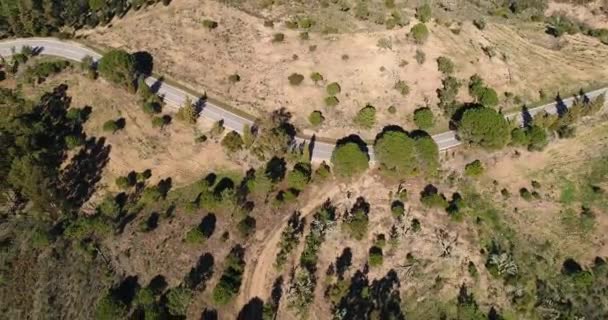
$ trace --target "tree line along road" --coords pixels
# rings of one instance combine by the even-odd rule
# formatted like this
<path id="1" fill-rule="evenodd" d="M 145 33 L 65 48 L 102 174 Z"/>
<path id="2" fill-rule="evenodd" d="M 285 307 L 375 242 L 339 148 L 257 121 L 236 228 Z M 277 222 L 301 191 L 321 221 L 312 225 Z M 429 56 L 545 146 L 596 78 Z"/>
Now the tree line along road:
<path id="1" fill-rule="evenodd" d="M 20 52 L 23 46 L 29 46 L 36 49 L 38 54 L 56 56 L 66 59 L 80 62 L 85 56 L 91 56 L 95 62 L 101 58 L 103 54 L 76 42 L 69 41 L 52 38 L 23 38 L 0 41 L 0 56 L 5 57 L 11 56 L 13 52 Z M 254 125 L 252 120 L 239 115 L 232 111 L 205 100 L 200 115 L 213 121 L 223 121 L 225 127 L 241 133 L 246 125 Z M 148 85 L 158 88 L 157 93 L 162 96 L 169 107 L 176 110 L 185 103 L 186 99 L 193 101 L 198 101 L 202 95 L 196 96 L 184 90 L 161 81 L 155 77 L 151 76 L 145 79 Z M 321 141 L 313 141 L 312 160 L 318 162 L 330 160 L 335 144 Z M 461 144 L 455 131 L 448 131 L 432 136 L 440 151 L 447 150 Z M 527 110 L 531 116 L 544 110 L 550 113 L 557 113 L 558 108 L 570 107 L 576 97 L 570 97 L 559 101 L 550 103 Z M 588 99 L 594 99 L 607 91 L 608 87 L 592 91 L 585 94 Z M 517 112 L 506 115 L 508 119 L 521 124 L 524 118 L 521 112 Z M 370 160 L 374 161 L 373 146 L 368 146 Z M 308 138 L 296 137 L 297 143 L 310 142 Z"/>

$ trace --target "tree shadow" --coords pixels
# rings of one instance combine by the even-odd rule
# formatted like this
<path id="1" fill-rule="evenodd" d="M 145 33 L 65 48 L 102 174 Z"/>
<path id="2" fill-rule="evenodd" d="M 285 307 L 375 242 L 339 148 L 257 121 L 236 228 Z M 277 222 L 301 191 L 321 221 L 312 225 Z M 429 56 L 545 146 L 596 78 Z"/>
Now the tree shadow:
<path id="1" fill-rule="evenodd" d="M 87 141 L 84 147 L 72 158 L 70 162 L 62 172 L 61 178 L 62 182 L 62 191 L 67 199 L 75 208 L 79 208 L 85 202 L 90 198 L 95 190 L 95 185 L 101 178 L 101 174 L 103 169 L 109 160 L 111 146 L 105 144 L 105 138 L 97 139 L 94 137 Z"/>
<path id="2" fill-rule="evenodd" d="M 200 319 L 203 320 L 217 320 L 218 318 L 218 314 L 216 310 L 215 309 L 211 309 L 205 308 L 202 313 Z"/>
<path id="3" fill-rule="evenodd" d="M 337 257 L 335 264 L 336 268 L 336 272 L 339 279 L 343 279 L 344 275 L 344 274 L 352 264 L 352 257 L 353 257 L 351 248 L 349 247 L 345 247 L 347 248 L 344 248 L 340 256 Z"/>
<path id="4" fill-rule="evenodd" d="M 373 311 L 377 315 L 379 319 L 391 319 L 404 320 L 405 316 L 401 310 L 401 300 L 399 292 L 400 283 L 396 272 L 392 269 L 383 277 L 373 281 L 370 286 L 367 274 L 367 270 L 358 270 L 352 278 L 348 293 L 343 297 L 337 306 L 338 311 L 344 315 L 341 319 L 370 319 Z"/>
<path id="5" fill-rule="evenodd" d="M 561 117 L 565 115 L 568 111 L 568 108 L 562 99 L 559 93 L 558 93 L 555 99 L 555 106 L 558 116 Z"/>
<path id="6" fill-rule="evenodd" d="M 340 139 L 336 141 L 336 147 L 338 147 L 348 143 L 355 143 L 363 153 L 365 153 L 369 161 L 369 149 L 367 143 L 360 137 L 357 135 L 353 134 L 348 136 L 347 136 Z"/>
<path id="7" fill-rule="evenodd" d="M 286 162 L 283 158 L 279 158 L 275 156 L 267 162 L 266 166 L 265 171 L 266 176 L 274 182 L 282 181 L 285 176 L 287 170 L 287 166 Z"/>
<path id="8" fill-rule="evenodd" d="M 119 286 L 111 290 L 110 293 L 115 297 L 121 301 L 126 305 L 129 305 L 132 301 L 140 287 L 138 280 L 138 276 L 128 276 L 121 282 Z"/>
<path id="9" fill-rule="evenodd" d="M 253 298 L 242 308 L 237 317 L 238 320 L 263 320 L 263 302 L 259 297 Z"/>
<path id="10" fill-rule="evenodd" d="M 532 125 L 533 121 L 533 117 L 530 113 L 528 107 L 525 105 L 523 105 L 521 111 L 522 123 L 524 127 L 528 127 Z"/>
<path id="11" fill-rule="evenodd" d="M 152 85 L 149 86 L 151 92 L 157 95 L 164 81 L 164 77 L 161 76 L 157 78 Z"/>
<path id="12" fill-rule="evenodd" d="M 314 135 L 310 138 L 308 146 L 308 151 L 309 159 L 306 160 L 311 161 L 314 153 L 314 150 L 316 142 L 316 135 L 312 134 Z"/>
<path id="13" fill-rule="evenodd" d="M 150 215 L 146 220 L 145 224 L 146 230 L 147 232 L 155 230 L 158 226 L 158 221 L 159 223 L 160 216 L 158 212 L 154 212 L 150 214 Z"/>
<path id="14" fill-rule="evenodd" d="M 231 179 L 227 177 L 224 177 L 215 185 L 213 193 L 218 196 L 222 194 L 225 190 L 230 189 L 234 189 L 235 187 L 235 183 Z"/>
<path id="15" fill-rule="evenodd" d="M 132 54 L 135 61 L 135 71 L 140 74 L 147 76 L 151 75 L 153 70 L 154 62 L 153 56 L 149 52 L 143 51 L 139 51 Z"/>
<path id="16" fill-rule="evenodd" d="M 186 277 L 184 282 L 190 289 L 195 290 L 205 290 L 206 282 L 213 276 L 214 258 L 210 253 L 204 253 L 199 259 L 196 265 L 191 269 L 189 273 Z"/>
<path id="17" fill-rule="evenodd" d="M 351 210 L 351 212 L 354 212 L 361 211 L 367 215 L 369 214 L 370 210 L 370 203 L 368 203 L 364 197 L 361 196 L 357 198 Z"/>
<path id="18" fill-rule="evenodd" d="M 214 232 L 215 231 L 216 223 L 217 220 L 215 214 L 211 213 L 208 213 L 202 220 L 199 226 L 200 231 L 201 231 L 206 238 L 210 238 Z"/>
<path id="19" fill-rule="evenodd" d="M 169 177 L 168 178 L 160 180 L 157 185 L 158 189 L 164 199 L 167 195 L 172 188 L 172 179 L 173 178 Z"/>
<path id="20" fill-rule="evenodd" d="M 168 287 L 168 283 L 163 275 L 158 275 L 153 278 L 149 282 L 148 286 L 152 291 L 155 295 L 159 295 L 163 293 Z"/>

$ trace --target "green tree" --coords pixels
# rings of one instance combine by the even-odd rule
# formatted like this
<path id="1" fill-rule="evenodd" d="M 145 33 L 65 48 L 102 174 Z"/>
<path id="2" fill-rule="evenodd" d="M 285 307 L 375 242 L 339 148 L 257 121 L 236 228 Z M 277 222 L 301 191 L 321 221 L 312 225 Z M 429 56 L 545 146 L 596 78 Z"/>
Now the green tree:
<path id="1" fill-rule="evenodd" d="M 308 120 L 313 126 L 317 126 L 323 123 L 324 119 L 325 119 L 322 114 L 321 111 L 313 111 L 309 116 Z"/>
<path id="2" fill-rule="evenodd" d="M 325 104 L 329 107 L 333 107 L 339 104 L 339 101 L 337 97 L 333 96 L 329 96 L 325 98 Z"/>
<path id="3" fill-rule="evenodd" d="M 125 305 L 119 300 L 115 298 L 109 294 L 107 294 L 98 302 L 96 307 L 95 314 L 95 320 L 113 320 L 124 319 L 127 314 L 127 309 Z"/>
<path id="4" fill-rule="evenodd" d="M 323 81 L 324 78 L 323 77 L 319 72 L 312 72 L 310 76 L 311 80 L 316 84 L 320 81 Z"/>
<path id="5" fill-rule="evenodd" d="M 183 105 L 178 111 L 175 117 L 179 120 L 189 124 L 195 124 L 197 120 L 198 116 L 198 112 L 196 107 L 192 102 L 189 97 L 187 97 Z"/>
<path id="6" fill-rule="evenodd" d="M 235 131 L 231 131 L 224 137 L 221 143 L 223 147 L 227 149 L 229 152 L 233 153 L 238 151 L 242 149 L 243 147 L 243 141 L 240 134 L 239 133 Z"/>
<path id="7" fill-rule="evenodd" d="M 347 177 L 352 177 L 360 174 L 369 168 L 369 159 L 368 154 L 361 150 L 358 144 L 354 142 L 348 142 L 337 146 L 333 150 L 331 161 L 334 167 L 334 171 L 338 176 Z"/>
<path id="8" fill-rule="evenodd" d="M 487 150 L 495 150 L 500 149 L 506 145 L 509 141 L 510 135 L 509 125 L 503 116 L 494 110 L 489 108 L 481 107 L 477 107 L 465 111 L 458 125 L 458 133 L 461 139 L 466 143 L 478 145 Z"/>
<path id="9" fill-rule="evenodd" d="M 286 179 L 288 184 L 288 187 L 294 189 L 302 191 L 310 181 L 311 177 L 312 171 L 310 164 L 306 163 L 299 163 L 295 165 L 293 170 L 289 172 Z"/>
<path id="10" fill-rule="evenodd" d="M 224 305 L 231 301 L 238 293 L 242 280 L 242 276 L 245 264 L 241 247 L 239 246 L 233 248 L 226 258 L 224 271 L 212 293 L 212 297 L 214 302 L 220 305 Z"/>
<path id="11" fill-rule="evenodd" d="M 410 31 L 410 35 L 416 44 L 424 44 L 427 40 L 429 36 L 429 31 L 425 24 L 423 23 L 417 23 L 419 24 L 414 25 Z"/>
<path id="12" fill-rule="evenodd" d="M 100 60 L 98 64 L 98 70 L 101 76 L 110 81 L 119 85 L 125 86 L 132 89 L 136 79 L 135 60 L 131 54 L 123 50 L 114 49 L 106 53 Z"/>
<path id="13" fill-rule="evenodd" d="M 542 151 L 548 144 L 548 138 L 546 130 L 540 126 L 532 125 L 527 130 L 526 134 L 528 137 L 529 142 L 528 146 L 528 150 L 533 151 Z"/>
<path id="14" fill-rule="evenodd" d="M 355 118 L 354 121 L 357 125 L 364 128 L 368 128 L 368 129 L 374 126 L 376 119 L 376 108 L 370 105 L 366 105 L 364 108 L 360 109 Z"/>
<path id="15" fill-rule="evenodd" d="M 336 82 L 332 82 L 326 86 L 326 91 L 329 96 L 334 96 L 340 93 L 341 93 L 341 86 Z"/>
<path id="16" fill-rule="evenodd" d="M 433 113 L 430 108 L 426 107 L 422 107 L 414 111 L 414 122 L 417 126 L 419 128 L 425 130 L 433 127 L 434 125 L 434 117 Z"/>
<path id="17" fill-rule="evenodd" d="M 432 9 L 428 3 L 424 3 L 416 8 L 416 18 L 420 21 L 424 23 L 430 21 L 432 13 Z"/>
<path id="18" fill-rule="evenodd" d="M 408 176 L 413 175 L 416 169 L 415 146 L 414 140 L 405 132 L 401 131 L 389 131 L 382 134 L 376 141 L 374 147 L 376 161 L 381 165 L 382 169 L 401 176 Z"/>

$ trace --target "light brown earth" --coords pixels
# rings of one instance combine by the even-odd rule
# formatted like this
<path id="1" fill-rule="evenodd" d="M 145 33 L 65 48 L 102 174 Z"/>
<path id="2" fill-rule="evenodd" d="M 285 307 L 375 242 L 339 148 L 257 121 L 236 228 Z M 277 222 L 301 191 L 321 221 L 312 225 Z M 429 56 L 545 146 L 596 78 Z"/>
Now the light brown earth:
<path id="1" fill-rule="evenodd" d="M 436 89 L 442 84 L 435 60 L 440 55 L 450 57 L 456 65 L 456 76 L 464 80 L 478 72 L 499 94 L 504 106 L 508 107 L 511 102 L 505 99 L 503 93 L 509 91 L 529 102 L 538 100 L 540 88 L 549 94 L 574 90 L 608 78 L 605 62 L 608 57 L 608 47 L 595 39 L 580 35 L 566 36 L 556 39 L 544 33 L 544 26 L 540 23 L 521 23 L 516 27 L 504 21 L 489 22 L 485 30 L 479 31 L 468 21 L 456 22 L 428 23 L 431 34 L 427 44 L 417 46 L 407 39 L 408 30 L 416 21 L 412 18 L 409 25 L 401 29 L 369 32 L 359 28 L 357 32 L 325 35 L 311 32 L 309 41 L 299 40 L 299 31 L 287 29 L 281 21 L 276 21 L 274 28 L 264 27 L 262 19 L 214 1 L 174 0 L 169 7 L 157 6 L 131 13 L 107 27 L 85 32 L 88 42 L 103 46 L 149 51 L 154 57 L 155 70 L 200 91 L 204 91 L 243 110 L 258 116 L 284 106 L 293 113 L 296 126 L 311 134 L 307 118 L 312 110 L 322 110 L 327 120 L 317 131 L 323 136 L 336 138 L 356 131 L 366 138 L 373 138 L 380 128 L 388 124 L 398 124 L 412 129 L 411 114 L 418 106 L 429 105 L 434 108 L 437 102 Z M 368 130 L 361 130 L 353 125 L 352 120 L 358 110 L 368 103 L 377 107 L 377 126 Z M 337 80 L 341 85 L 340 104 L 334 108 L 324 106 L 324 84 Z M 397 80 L 405 80 L 411 88 L 409 95 L 403 96 L 392 88 Z M 299 87 L 291 86 L 286 78 L 295 71 L 307 77 Z M 413 59 L 417 48 L 426 53 L 426 62 L 421 66 Z M 315 71 L 321 73 L 325 80 L 316 86 L 308 77 Z M 201 24 L 205 18 L 219 22 L 217 29 L 208 30 Z M 278 32 L 285 33 L 284 43 L 272 43 L 272 35 Z M 226 77 L 237 72 L 242 80 L 232 85 Z M 377 47 L 381 38 L 392 44 L 390 49 Z M 387 110 L 392 104 L 398 109 L 397 115 L 391 115 Z M 494 57 L 488 57 L 483 48 L 494 50 Z M 461 99 L 466 100 L 466 82 L 461 91 Z M 405 8 L 404 13 L 412 17 L 413 11 Z M 289 15 L 279 15 L 284 21 Z M 311 53 L 309 46 L 317 46 Z"/>

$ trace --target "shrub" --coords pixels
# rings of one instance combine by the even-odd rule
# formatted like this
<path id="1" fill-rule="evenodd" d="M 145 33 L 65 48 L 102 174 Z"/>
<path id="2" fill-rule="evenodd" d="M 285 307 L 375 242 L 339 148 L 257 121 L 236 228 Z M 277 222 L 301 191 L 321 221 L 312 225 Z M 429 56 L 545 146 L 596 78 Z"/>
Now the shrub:
<path id="1" fill-rule="evenodd" d="M 410 32 L 410 35 L 416 44 L 424 44 L 427 40 L 429 36 L 429 32 L 425 24 L 423 23 L 419 23 L 412 27 L 412 28 Z"/>
<path id="2" fill-rule="evenodd" d="M 438 70 L 445 75 L 449 75 L 453 73 L 454 71 L 454 65 L 452 61 L 448 58 L 443 56 L 441 56 L 437 58 L 437 60 Z"/>
<path id="3" fill-rule="evenodd" d="M 221 143 L 224 148 L 226 148 L 229 152 L 233 153 L 239 151 L 243 148 L 243 141 L 240 134 L 239 133 L 235 131 L 231 131 L 224 137 Z"/>
<path id="4" fill-rule="evenodd" d="M 533 200 L 533 198 L 532 194 L 528 189 L 524 187 L 519 190 L 520 196 L 527 201 L 529 201 Z"/>
<path id="5" fill-rule="evenodd" d="M 469 163 L 465 165 L 465 175 L 474 177 L 483 174 L 484 170 L 483 164 L 479 160 L 475 160 L 475 161 Z"/>
<path id="6" fill-rule="evenodd" d="M 339 104 L 339 101 L 337 97 L 333 96 L 329 96 L 325 98 L 325 102 L 326 106 L 331 107 L 333 107 Z"/>
<path id="7" fill-rule="evenodd" d="M 460 106 L 456 100 L 461 84 L 459 80 L 451 76 L 446 76 L 442 81 L 442 88 L 437 90 L 437 94 L 439 99 L 439 103 L 438 105 L 443 111 L 446 116 L 451 117 L 457 110 Z"/>
<path id="8" fill-rule="evenodd" d="M 300 39 L 303 40 L 309 40 L 310 38 L 309 33 L 305 31 L 306 32 L 301 32 L 299 35 Z"/>
<path id="9" fill-rule="evenodd" d="M 309 115 L 308 119 L 310 123 L 314 126 L 318 126 L 318 125 L 322 124 L 325 119 L 322 114 L 321 111 L 314 111 Z"/>
<path id="10" fill-rule="evenodd" d="M 480 30 L 484 30 L 486 26 L 486 22 L 484 18 L 480 18 L 478 19 L 474 19 L 473 22 L 474 26 L 478 28 Z"/>
<path id="11" fill-rule="evenodd" d="M 376 119 L 376 108 L 370 105 L 368 105 L 361 109 L 360 109 L 355 118 L 354 121 L 358 126 L 365 128 L 370 128 L 374 126 Z"/>
<path id="12" fill-rule="evenodd" d="M 215 21 L 207 19 L 204 19 L 202 23 L 204 27 L 210 30 L 214 29 L 218 27 L 218 23 Z"/>
<path id="13" fill-rule="evenodd" d="M 120 129 L 116 121 L 112 120 L 107 120 L 103 125 L 103 131 L 108 132 L 114 133 Z"/>
<path id="14" fill-rule="evenodd" d="M 204 234 L 202 232 L 198 226 L 194 228 L 187 232 L 184 238 L 185 242 L 189 244 L 200 244 L 204 242 L 205 238 Z"/>
<path id="15" fill-rule="evenodd" d="M 434 116 L 430 108 L 426 107 L 422 107 L 414 111 L 414 122 L 417 126 L 419 128 L 425 130 L 430 128 L 434 126 Z"/>
<path id="16" fill-rule="evenodd" d="M 526 134 L 528 138 L 529 142 L 528 146 L 528 150 L 533 151 L 542 151 L 548 144 L 548 138 L 547 133 L 545 129 L 539 126 L 534 125 L 529 127 Z"/>
<path id="17" fill-rule="evenodd" d="M 413 219 L 412 220 L 410 226 L 411 230 L 415 233 L 420 231 L 421 229 L 421 224 L 419 220 L 415 218 Z"/>
<path id="18" fill-rule="evenodd" d="M 298 19 L 297 23 L 299 28 L 303 29 L 307 29 L 311 28 L 314 24 L 314 21 L 309 17 L 303 17 L 299 19 Z"/>
<path id="19" fill-rule="evenodd" d="M 471 109 L 465 111 L 458 125 L 458 132 L 461 139 L 466 142 L 472 144 L 476 144 L 485 149 L 492 150 L 500 149 L 505 146 L 509 139 L 509 126 L 504 117 L 493 109 L 480 107 Z"/>
<path id="20" fill-rule="evenodd" d="M 351 177 L 362 173 L 369 168 L 369 159 L 368 154 L 360 149 L 359 145 L 353 142 L 349 142 L 336 146 L 333 151 L 331 161 L 334 167 L 334 171 L 338 176 L 347 177 Z"/>
<path id="21" fill-rule="evenodd" d="M 397 218 L 404 216 L 405 210 L 403 202 L 396 200 L 397 201 L 393 201 L 391 205 L 391 211 L 394 217 Z"/>
<path id="22" fill-rule="evenodd" d="M 410 89 L 406 82 L 402 80 L 400 80 L 396 82 L 394 86 L 394 89 L 400 92 L 400 94 L 404 96 L 409 94 L 410 90 Z"/>
<path id="23" fill-rule="evenodd" d="M 415 59 L 419 65 L 425 64 L 424 63 L 426 59 L 426 56 L 424 52 L 422 50 L 418 49 L 417 48 L 415 55 Z"/>
<path id="24" fill-rule="evenodd" d="M 431 17 L 432 13 L 432 9 L 428 3 L 424 3 L 416 8 L 416 15 L 415 15 L 418 20 L 424 23 L 429 21 Z"/>
<path id="25" fill-rule="evenodd" d="M 304 76 L 300 74 L 296 73 L 292 73 L 288 78 L 290 84 L 294 86 L 297 86 L 301 84 L 304 79 Z"/>
<path id="26" fill-rule="evenodd" d="M 108 320 L 123 319 L 127 314 L 127 309 L 125 305 L 119 300 L 115 298 L 109 294 L 106 294 L 102 299 L 98 301 L 95 312 L 95 320 Z"/>
<path id="27" fill-rule="evenodd" d="M 153 127 L 159 127 L 161 128 L 169 124 L 171 119 L 168 115 L 163 115 L 165 116 L 161 116 L 153 117 L 152 122 Z"/>
<path id="28" fill-rule="evenodd" d="M 341 93 L 341 86 L 336 82 L 332 82 L 326 86 L 326 91 L 328 95 L 333 96 L 337 95 L 337 94 Z"/>
<path id="29" fill-rule="evenodd" d="M 114 49 L 106 53 L 99 61 L 98 66 L 98 70 L 101 76 L 114 83 L 125 86 L 130 87 L 134 84 L 136 79 L 135 75 L 136 71 L 135 67 L 136 63 L 134 57 L 126 51 Z"/>
<path id="30" fill-rule="evenodd" d="M 430 208 L 446 208 L 448 204 L 447 201 L 443 195 L 439 193 L 437 189 L 429 184 L 421 193 L 421 197 L 420 200 L 422 204 Z"/>
<path id="31" fill-rule="evenodd" d="M 237 246 L 229 253 L 225 260 L 225 268 L 219 281 L 212 293 L 212 297 L 214 302 L 220 305 L 224 305 L 231 301 L 233 297 L 237 295 L 241 284 L 245 263 L 243 259 L 240 246 Z"/>
<path id="32" fill-rule="evenodd" d="M 251 235 L 255 232 L 256 224 L 256 219 L 250 216 L 247 216 L 244 218 L 237 224 L 237 228 L 242 237 L 247 237 Z"/>
<path id="33" fill-rule="evenodd" d="M 145 102 L 142 106 L 143 111 L 147 114 L 157 114 L 161 112 L 162 110 L 161 105 L 155 102 L 149 101 L 150 102 Z"/>
<path id="34" fill-rule="evenodd" d="M 273 36 L 272 42 L 275 43 L 283 42 L 285 38 L 285 35 L 282 33 L 275 33 Z"/>
<path id="35" fill-rule="evenodd" d="M 367 214 L 362 210 L 357 210 L 352 212 L 344 223 L 343 226 L 344 229 L 353 239 L 361 241 L 367 234 L 368 230 L 369 219 Z"/>
<path id="36" fill-rule="evenodd" d="M 240 81 L 241 80 L 240 75 L 236 74 L 233 74 L 228 76 L 228 81 L 232 83 L 236 83 Z"/>
<path id="37" fill-rule="evenodd" d="M 370 248 L 369 252 L 368 263 L 370 267 L 374 267 L 381 266 L 383 263 L 383 253 L 381 248 L 376 246 L 374 246 Z"/>
<path id="38" fill-rule="evenodd" d="M 327 179 L 330 175 L 331 173 L 329 165 L 328 165 L 323 161 L 319 166 L 315 172 L 314 178 L 316 179 L 314 180 L 323 180 Z"/>
<path id="39" fill-rule="evenodd" d="M 389 105 L 388 112 L 391 114 L 395 114 L 397 111 L 396 107 L 392 105 L 390 107 Z"/>
<path id="40" fill-rule="evenodd" d="M 324 78 L 323 77 L 319 72 L 312 72 L 310 76 L 311 80 L 316 84 L 320 81 L 323 81 Z"/>

